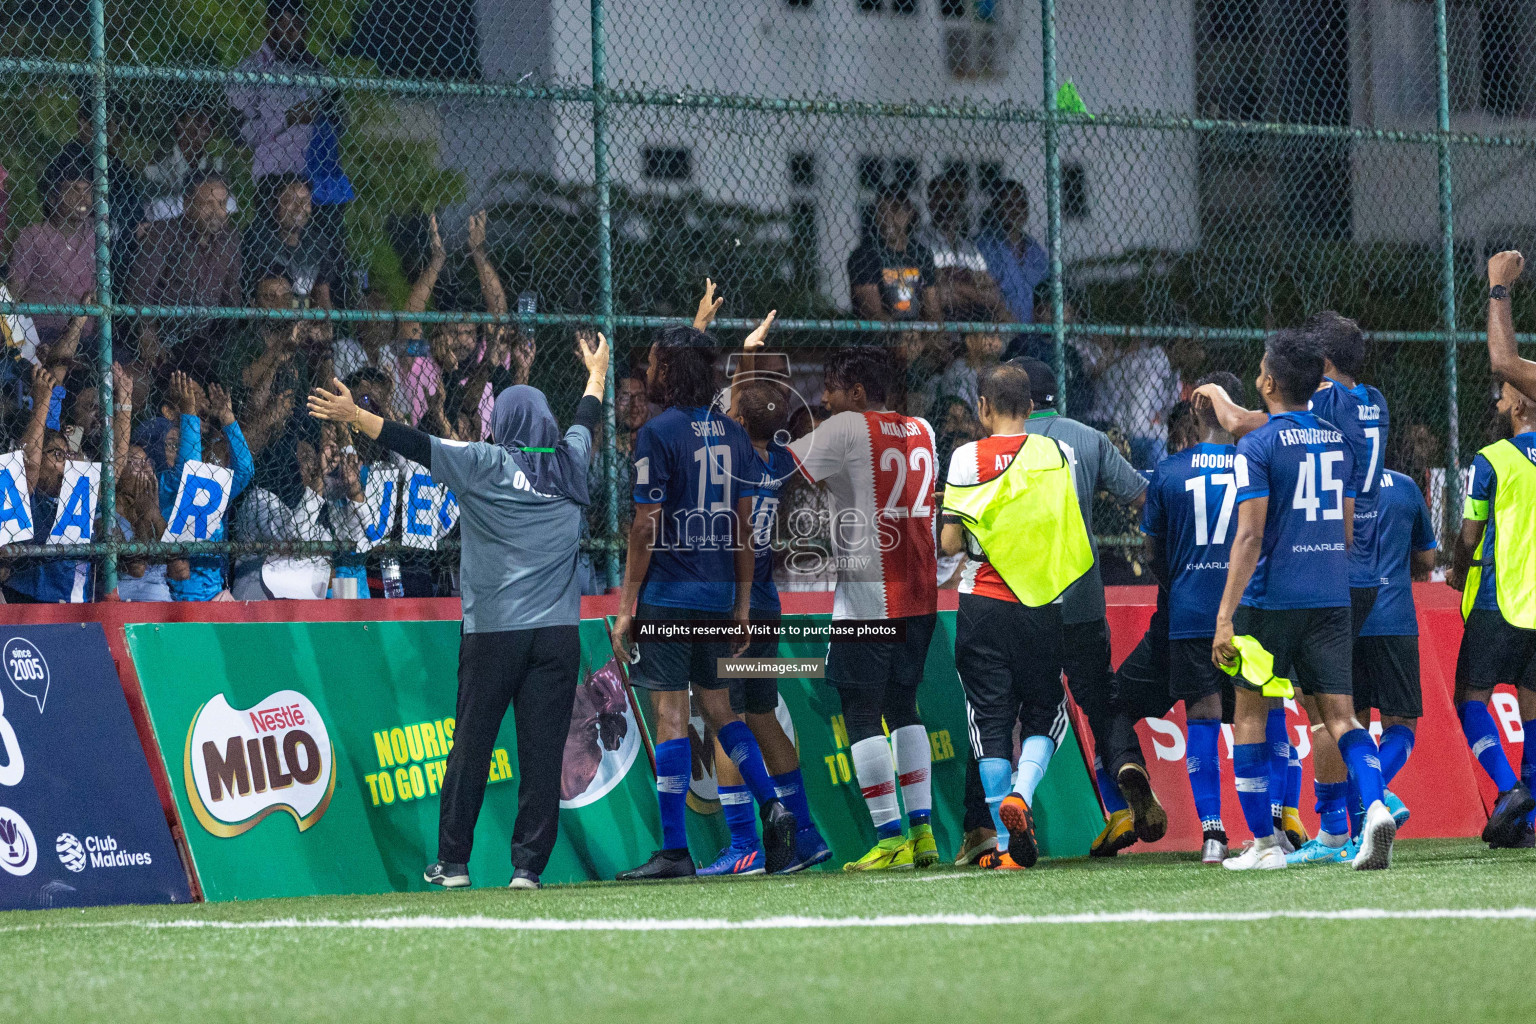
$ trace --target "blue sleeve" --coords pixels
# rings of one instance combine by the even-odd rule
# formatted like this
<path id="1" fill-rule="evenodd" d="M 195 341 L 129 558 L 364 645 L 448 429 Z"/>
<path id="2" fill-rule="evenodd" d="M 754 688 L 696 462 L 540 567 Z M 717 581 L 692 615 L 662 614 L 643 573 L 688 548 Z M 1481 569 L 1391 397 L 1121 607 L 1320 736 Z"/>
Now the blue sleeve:
<path id="1" fill-rule="evenodd" d="M 242 430 L 236 421 L 223 428 L 230 449 L 233 477 L 231 498 L 240 495 L 254 477 L 254 463 Z"/>
<path id="2" fill-rule="evenodd" d="M 1355 497 L 1364 484 L 1363 476 L 1358 474 L 1364 467 L 1356 467 L 1353 451 L 1348 444 L 1343 444 L 1342 448 L 1344 457 L 1344 464 L 1345 496 L 1351 498 Z"/>
<path id="3" fill-rule="evenodd" d="M 1166 529 L 1166 514 L 1162 498 L 1162 485 L 1165 475 L 1160 473 L 1151 483 L 1147 490 L 1141 525 L 1142 532 L 1149 536 L 1156 537 L 1164 536 Z"/>
<path id="4" fill-rule="evenodd" d="M 633 455 L 633 486 L 632 501 L 636 504 L 661 503 L 666 500 L 671 474 L 666 447 L 657 436 L 658 431 L 653 428 L 654 419 L 642 427 L 636 438 Z"/>
<path id="5" fill-rule="evenodd" d="M 1260 430 L 1248 434 L 1238 441 L 1235 467 L 1238 489 L 1236 501 L 1241 502 L 1269 496 L 1269 460 L 1271 452 L 1269 431 Z"/>
<path id="6" fill-rule="evenodd" d="M 1411 546 L 1414 551 L 1436 550 L 1438 546 L 1430 511 L 1421 491 L 1414 485 L 1412 499 L 1415 505 L 1411 539 Z"/>
<path id="7" fill-rule="evenodd" d="M 769 471 L 767 462 L 761 457 L 743 430 L 733 433 L 733 460 L 739 460 L 735 464 L 751 469 L 747 472 L 737 471 L 732 474 L 741 484 L 736 497 L 772 496 L 773 490 L 762 487 L 763 478 Z"/>
<path id="8" fill-rule="evenodd" d="M 45 425 L 47 429 L 59 430 L 60 426 L 63 404 L 66 394 L 65 387 L 56 384 L 51 391 L 48 416 Z"/>
<path id="9" fill-rule="evenodd" d="M 1483 455 L 1479 454 L 1474 461 L 1472 475 L 1472 481 L 1468 497 L 1485 502 L 1491 500 L 1493 494 L 1495 474 L 1492 465 Z"/>
<path id="10" fill-rule="evenodd" d="M 201 426 L 199 416 L 182 414 L 179 421 L 179 443 L 176 465 L 172 469 L 179 471 L 187 461 L 200 461 L 202 457 Z"/>

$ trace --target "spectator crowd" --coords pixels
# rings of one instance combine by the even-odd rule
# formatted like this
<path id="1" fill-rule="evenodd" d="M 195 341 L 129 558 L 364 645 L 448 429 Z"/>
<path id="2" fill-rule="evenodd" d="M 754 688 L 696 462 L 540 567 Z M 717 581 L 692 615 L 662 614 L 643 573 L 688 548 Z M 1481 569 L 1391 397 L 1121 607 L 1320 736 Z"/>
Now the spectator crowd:
<path id="1" fill-rule="evenodd" d="M 118 595 L 125 600 L 207 600 L 323 595 L 344 579 L 364 597 L 397 566 L 403 594 L 456 593 L 454 574 L 430 549 L 454 531 L 454 496 L 427 488 L 404 460 L 346 428 L 308 418 L 302 401 L 313 387 L 340 378 L 367 409 L 449 439 L 487 439 L 494 397 L 511 384 L 527 383 L 537 349 L 532 335 L 514 326 L 412 320 L 444 300 L 449 248 L 431 217 L 419 260 L 406 260 L 409 293 L 400 307 L 370 281 L 365 260 L 349 250 L 342 217 L 355 192 L 340 160 L 347 113 L 338 93 L 307 85 L 229 86 L 221 108 L 191 104 L 172 115 L 163 152 L 139 170 L 124 160 L 114 117 L 107 122 L 111 277 L 116 302 L 154 310 L 113 323 L 113 452 L 102 452 L 97 321 L 65 312 L 4 317 L 4 358 L 0 362 L 0 451 L 24 453 L 9 475 L 0 465 L 0 545 L 98 541 L 99 461 L 110 454 L 115 501 L 111 535 L 120 542 L 235 540 L 249 547 L 234 557 L 194 550 L 157 564 L 135 553 L 122 558 Z M 906 189 L 885 188 L 873 200 L 862 241 L 847 259 L 851 309 L 862 320 L 880 322 L 906 373 L 896 408 L 934 423 L 940 458 L 983 433 L 977 415 L 979 378 L 990 366 L 1019 355 L 1054 361 L 1050 335 L 980 327 L 1048 319 L 1046 250 L 1029 234 L 1029 193 L 1017 180 L 1000 182 L 977 210 L 967 175 L 947 170 L 923 189 L 925 216 Z M 91 106 L 81 97 L 77 134 L 52 155 L 37 181 L 44 216 L 16 231 L 3 265 L 6 299 L 68 307 L 94 301 L 98 278 Z M 1070 413 L 1121 438 L 1135 466 L 1150 469 L 1167 447 L 1167 415 L 1184 391 L 1180 375 L 1159 345 L 1072 335 L 1067 355 Z M 0 592 L 9 602 L 92 600 L 97 582 L 90 561 L 19 555 L 0 559 Z M 324 75 L 327 67 L 311 52 L 303 0 L 269 0 L 264 40 L 239 69 L 288 75 Z M 463 245 L 485 313 L 509 313 L 507 290 L 487 247 L 485 213 L 470 217 Z M 639 365 L 615 381 L 618 471 L 624 477 L 633 436 L 653 412 Z M 213 312 L 237 308 L 393 311 L 395 318 L 360 321 L 249 317 Z M 227 124 L 250 160 L 252 195 L 237 194 L 216 138 Z M 811 383 L 791 425 L 797 436 L 815 427 L 819 397 Z M 807 488 L 786 495 L 787 507 L 820 508 L 826 498 Z M 943 321 L 976 325 L 958 335 L 913 327 Z M 393 540 L 407 549 L 381 558 L 367 552 Z M 699 308 L 704 327 L 719 307 L 712 298 Z M 5 171 L 0 168 L 0 218 L 7 212 Z"/>

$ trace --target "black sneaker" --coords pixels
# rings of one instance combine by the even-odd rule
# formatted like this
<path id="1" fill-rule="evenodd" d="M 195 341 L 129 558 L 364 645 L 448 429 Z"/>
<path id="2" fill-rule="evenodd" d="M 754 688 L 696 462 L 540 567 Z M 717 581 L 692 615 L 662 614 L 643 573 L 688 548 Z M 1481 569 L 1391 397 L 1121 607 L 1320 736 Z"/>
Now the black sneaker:
<path id="1" fill-rule="evenodd" d="M 1511 848 L 1518 841 L 1525 827 L 1525 818 L 1536 806 L 1536 799 L 1524 782 L 1518 782 L 1515 787 L 1499 794 L 1494 811 L 1481 833 L 1482 840 L 1495 848 Z"/>
<path id="2" fill-rule="evenodd" d="M 522 868 L 516 868 L 508 887 L 514 890 L 537 890 L 541 888 L 539 876 L 532 872 Z"/>
<path id="3" fill-rule="evenodd" d="M 658 850 L 648 861 L 636 868 L 616 875 L 617 881 L 638 881 L 661 880 L 694 877 L 697 872 L 686 848 L 671 850 Z"/>
<path id="4" fill-rule="evenodd" d="M 1168 816 L 1152 789 L 1145 769 L 1135 764 L 1126 764 L 1117 772 L 1116 781 L 1133 815 L 1133 826 L 1137 839 L 1146 843 L 1153 843 L 1162 839 L 1167 832 Z"/>
<path id="5" fill-rule="evenodd" d="M 424 872 L 423 877 L 426 882 L 445 888 L 469 887 L 471 883 L 466 864 L 438 861 L 429 865 Z"/>
<path id="6" fill-rule="evenodd" d="M 773 800 L 763 807 L 761 813 L 767 873 L 777 874 L 793 864 L 796 858 L 796 836 L 798 824 L 794 815 L 781 801 Z"/>
<path id="7" fill-rule="evenodd" d="M 1488 842 L 1489 850 L 1500 849 L 1528 849 L 1536 847 L 1536 832 L 1528 822 L 1522 820 L 1518 823 L 1518 827 L 1513 838 L 1508 843 L 1498 843 Z"/>

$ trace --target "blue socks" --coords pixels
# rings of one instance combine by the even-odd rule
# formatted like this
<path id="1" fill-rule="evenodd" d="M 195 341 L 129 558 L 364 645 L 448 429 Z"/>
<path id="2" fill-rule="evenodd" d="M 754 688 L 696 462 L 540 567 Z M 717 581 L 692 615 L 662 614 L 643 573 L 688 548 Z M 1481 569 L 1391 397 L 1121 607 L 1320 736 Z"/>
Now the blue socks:
<path id="1" fill-rule="evenodd" d="M 1204 719 L 1190 719 L 1188 723 L 1187 767 L 1195 806 L 1203 831 L 1225 831 L 1221 815 L 1221 765 L 1218 748 L 1221 725 L 1220 720 Z"/>
<path id="2" fill-rule="evenodd" d="M 1367 810 L 1377 801 L 1382 799 L 1383 785 L 1379 753 L 1375 742 L 1364 728 L 1354 728 L 1340 737 L 1338 743 L 1339 750 L 1347 768 L 1350 782 L 1358 791 L 1361 810 Z"/>
<path id="3" fill-rule="evenodd" d="M 690 741 L 684 737 L 655 745 L 658 800 L 663 831 L 663 848 L 669 850 L 685 850 L 687 846 L 685 809 L 692 764 Z"/>
<path id="4" fill-rule="evenodd" d="M 1285 802 L 1285 807 L 1299 808 L 1303 778 L 1302 765 L 1299 752 L 1293 744 L 1289 748 Z"/>
<path id="5" fill-rule="evenodd" d="M 1055 742 L 1047 735 L 1031 735 L 1023 740 L 1016 781 L 1012 789 L 1029 805 L 1033 807 L 1036 788 L 1046 772 L 1055 751 Z"/>
<path id="6" fill-rule="evenodd" d="M 1316 798 L 1315 809 L 1321 820 L 1320 827 L 1322 832 L 1335 836 L 1343 837 L 1349 835 L 1349 824 L 1346 812 L 1346 801 L 1348 794 L 1348 787 L 1346 782 L 1330 783 L 1315 782 L 1314 787 Z"/>
<path id="7" fill-rule="evenodd" d="M 1484 702 L 1468 700 L 1459 706 L 1459 714 L 1464 734 L 1471 750 L 1495 785 L 1498 791 L 1502 793 L 1514 787 L 1518 780 L 1510 766 L 1499 739 L 1496 726 Z"/>
<path id="8" fill-rule="evenodd" d="M 1108 774 L 1103 765 L 1101 758 L 1096 754 L 1094 760 L 1094 771 L 1100 795 L 1106 811 L 1111 814 L 1128 809 L 1128 805 L 1120 791 L 1116 780 Z"/>
<path id="9" fill-rule="evenodd" d="M 1279 821 L 1282 817 L 1288 781 L 1288 769 L 1290 750 L 1286 725 L 1286 713 L 1283 706 L 1270 708 L 1266 721 L 1265 741 L 1269 749 L 1270 771 L 1269 796 L 1272 820 Z"/>
<path id="10" fill-rule="evenodd" d="M 1234 767 L 1236 787 L 1245 822 L 1256 840 L 1268 839 L 1274 832 L 1273 818 L 1270 811 L 1270 748 L 1268 743 L 1235 744 L 1234 751 Z"/>
<path id="11" fill-rule="evenodd" d="M 803 779 L 800 769 L 796 768 L 780 775 L 771 776 L 776 795 L 795 816 L 798 830 L 815 829 L 804 787 Z"/>
<path id="12" fill-rule="evenodd" d="M 1525 740 L 1522 751 L 1521 779 L 1531 791 L 1536 792 L 1536 720 L 1524 722 Z M 1536 827 L 1536 809 L 1527 816 L 1527 824 Z"/>
<path id="13" fill-rule="evenodd" d="M 1388 785 L 1405 764 L 1413 749 L 1415 738 L 1414 731 L 1406 725 L 1396 724 L 1383 731 L 1379 747 L 1383 782 Z"/>
<path id="14" fill-rule="evenodd" d="M 1000 803 L 1011 793 L 1012 781 L 1012 771 L 1008 760 L 1004 758 L 985 757 L 978 760 L 978 769 L 988 809 L 991 814 L 997 837 L 999 851 L 1006 851 L 1008 844 L 1008 833 L 1001 821 L 999 814 Z"/>
<path id="15" fill-rule="evenodd" d="M 765 806 L 777 798 L 775 787 L 765 767 L 757 742 L 746 723 L 738 720 L 729 723 L 718 731 L 718 739 L 721 747 L 731 759 L 740 772 L 747 787 L 759 804 Z"/>
<path id="16" fill-rule="evenodd" d="M 746 786 L 719 786 L 718 792 L 725 820 L 730 832 L 732 848 L 738 850 L 754 850 L 759 842 L 752 796 Z"/>

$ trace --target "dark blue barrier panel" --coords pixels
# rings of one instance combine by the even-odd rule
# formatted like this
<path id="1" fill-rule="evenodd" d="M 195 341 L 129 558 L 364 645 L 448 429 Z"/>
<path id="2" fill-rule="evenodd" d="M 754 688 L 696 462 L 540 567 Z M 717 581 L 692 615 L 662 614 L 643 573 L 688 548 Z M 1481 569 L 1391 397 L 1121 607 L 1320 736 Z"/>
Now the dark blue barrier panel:
<path id="1" fill-rule="evenodd" d="M 0 844 L 0 909 L 64 907 L 132 903 L 190 902 L 188 883 L 163 814 L 100 623 L 0 627 Z"/>

